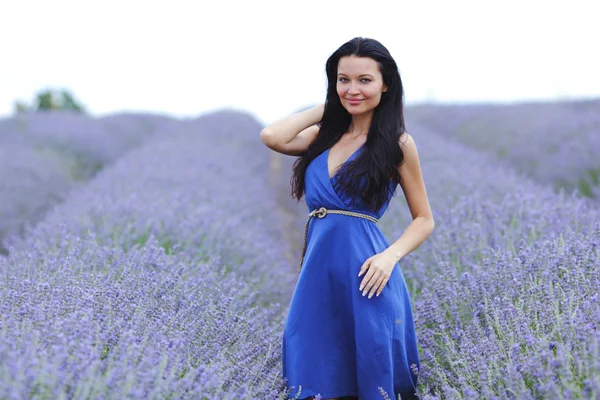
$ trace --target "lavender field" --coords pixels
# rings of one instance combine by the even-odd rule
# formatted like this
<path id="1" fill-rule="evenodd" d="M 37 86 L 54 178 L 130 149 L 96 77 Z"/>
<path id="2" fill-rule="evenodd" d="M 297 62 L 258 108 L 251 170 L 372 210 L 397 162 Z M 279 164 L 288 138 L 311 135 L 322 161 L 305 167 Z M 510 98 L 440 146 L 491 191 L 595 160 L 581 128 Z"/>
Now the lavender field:
<path id="1" fill-rule="evenodd" d="M 600 199 L 600 100 L 581 100 L 567 102 L 547 103 L 456 105 L 427 105 L 407 107 L 407 119 L 428 127 L 439 133 L 457 140 L 470 147 L 485 151 L 502 160 L 509 166 L 522 172 L 542 183 L 551 185 L 557 189 L 574 190 L 587 197 Z"/>
<path id="2" fill-rule="evenodd" d="M 43 113 L 26 113 L 0 120 L 0 191 L 2 198 L 0 205 L 0 254 L 6 254 L 6 239 L 14 235 L 21 235 L 26 227 L 39 221 L 46 211 L 63 201 L 71 190 L 80 186 L 90 179 L 99 171 L 130 150 L 138 146 L 149 137 L 159 134 L 175 121 L 165 116 L 133 114 L 114 115 L 93 120 L 86 116 L 65 112 Z"/>
<path id="3" fill-rule="evenodd" d="M 118 133 L 108 134 L 105 145 L 121 149 L 102 159 L 100 145 L 61 139 L 60 131 L 93 129 L 95 121 L 73 120 L 61 115 L 48 116 L 62 130 L 45 123 L 44 143 L 61 142 L 82 156 L 80 163 L 103 159 L 102 167 L 79 181 L 63 169 L 75 159 L 57 155 L 55 147 L 11 138 L 15 151 L 4 153 L 0 170 L 7 177 L 22 171 L 31 178 L 29 196 L 58 199 L 30 224 L 21 222 L 32 214 L 18 214 L 18 201 L 2 212 L 13 216 L 12 233 L 22 223 L 21 234 L 5 239 L 6 257 L 0 257 L 0 398 L 118 398 L 283 399 L 280 352 L 280 343 L 287 306 L 295 285 L 307 207 L 289 198 L 292 157 L 274 154 L 259 141 L 261 126 L 251 115 L 225 110 L 186 120 L 132 116 L 114 124 L 112 128 L 138 132 L 128 141 Z M 496 158 L 431 125 L 411 121 L 407 128 L 417 143 L 436 224 L 434 233 L 419 249 L 400 261 L 413 301 L 422 364 L 418 389 L 423 399 L 588 399 L 600 397 L 600 253 L 600 216 L 596 200 L 573 193 L 557 193 L 551 183 Z M 391 242 L 399 237 L 411 219 L 400 188 L 379 225 Z M 146 135 L 141 133 L 143 124 L 156 127 Z M 0 126 L 15 126 L 19 121 L 6 120 Z"/>

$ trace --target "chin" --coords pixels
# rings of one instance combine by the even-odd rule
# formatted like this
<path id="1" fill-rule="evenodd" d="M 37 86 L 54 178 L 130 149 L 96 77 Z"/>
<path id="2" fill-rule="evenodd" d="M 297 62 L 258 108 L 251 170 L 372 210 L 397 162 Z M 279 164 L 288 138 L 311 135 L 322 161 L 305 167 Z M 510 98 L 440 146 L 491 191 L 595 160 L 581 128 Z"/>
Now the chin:
<path id="1" fill-rule="evenodd" d="M 358 107 L 350 105 L 345 105 L 344 107 L 349 113 L 353 114 L 360 113 L 364 112 L 362 105 L 362 103 L 360 107 Z"/>
<path id="2" fill-rule="evenodd" d="M 350 115 L 359 115 L 364 113 L 370 110 L 370 108 L 366 108 L 360 107 L 359 108 L 355 107 L 350 107 L 346 109 Z"/>
<path id="3" fill-rule="evenodd" d="M 359 115 L 365 112 L 361 110 L 352 110 L 348 112 L 352 115 Z"/>

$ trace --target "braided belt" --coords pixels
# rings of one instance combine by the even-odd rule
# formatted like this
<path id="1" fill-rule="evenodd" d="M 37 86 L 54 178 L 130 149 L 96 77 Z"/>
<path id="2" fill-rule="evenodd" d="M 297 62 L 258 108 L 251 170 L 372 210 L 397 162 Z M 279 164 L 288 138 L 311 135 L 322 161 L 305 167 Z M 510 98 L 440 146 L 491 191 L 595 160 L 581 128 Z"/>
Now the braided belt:
<path id="1" fill-rule="evenodd" d="M 338 214 L 352 216 L 367 219 L 377 224 L 378 219 L 366 214 L 342 210 L 328 209 L 324 207 L 320 207 L 319 209 L 315 209 L 308 214 L 309 218 L 308 219 L 305 227 L 304 244 L 300 264 L 299 273 L 300 273 L 302 266 L 306 250 L 307 242 L 307 237 L 309 222 L 312 217 L 324 218 L 328 214 Z"/>

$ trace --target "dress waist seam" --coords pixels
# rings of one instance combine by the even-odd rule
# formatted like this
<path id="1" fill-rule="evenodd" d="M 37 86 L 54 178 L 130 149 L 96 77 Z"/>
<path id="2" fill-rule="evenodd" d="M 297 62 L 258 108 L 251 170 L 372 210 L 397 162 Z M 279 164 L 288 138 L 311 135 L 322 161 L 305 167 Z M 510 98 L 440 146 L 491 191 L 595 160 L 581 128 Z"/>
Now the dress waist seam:
<path id="1" fill-rule="evenodd" d="M 375 223 L 377 223 L 378 219 L 370 215 L 362 213 L 344 210 L 334 209 L 328 209 L 324 207 L 319 207 L 321 208 L 316 208 L 308 214 L 308 219 L 305 227 L 304 244 L 298 273 L 300 273 L 302 266 L 306 250 L 307 238 L 309 222 L 314 217 L 323 218 L 329 214 L 337 214 L 344 215 L 366 219 Z"/>

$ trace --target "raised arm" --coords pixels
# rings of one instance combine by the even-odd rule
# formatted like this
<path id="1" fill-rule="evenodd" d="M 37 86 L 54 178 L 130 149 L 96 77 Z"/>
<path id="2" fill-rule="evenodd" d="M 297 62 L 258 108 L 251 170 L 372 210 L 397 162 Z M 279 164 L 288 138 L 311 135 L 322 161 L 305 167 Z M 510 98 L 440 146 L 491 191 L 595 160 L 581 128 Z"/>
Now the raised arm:
<path id="1" fill-rule="evenodd" d="M 318 134 L 319 128 L 316 124 L 321 121 L 323 115 L 324 103 L 306 110 L 291 115 L 275 122 L 267 126 L 261 131 L 260 136 L 261 141 L 268 147 L 273 150 L 286 155 L 302 155 Z"/>

